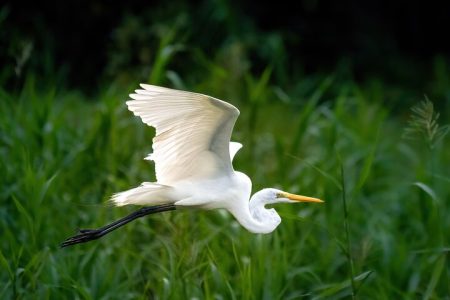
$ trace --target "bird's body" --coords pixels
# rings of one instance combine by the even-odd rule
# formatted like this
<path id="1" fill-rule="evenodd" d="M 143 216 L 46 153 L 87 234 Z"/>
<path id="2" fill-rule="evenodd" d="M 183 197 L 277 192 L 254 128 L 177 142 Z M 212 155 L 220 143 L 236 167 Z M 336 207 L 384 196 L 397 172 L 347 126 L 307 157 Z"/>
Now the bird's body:
<path id="1" fill-rule="evenodd" d="M 250 178 L 243 173 L 235 171 L 232 165 L 233 157 L 243 145 L 230 141 L 232 130 L 240 111 L 231 104 L 206 95 L 141 84 L 142 89 L 137 90 L 129 96 L 134 100 L 127 101 L 128 108 L 144 122 L 157 130 L 153 142 L 153 153 L 145 158 L 155 162 L 156 182 L 145 182 L 137 187 L 114 195 L 111 200 L 118 206 L 133 204 L 154 207 L 142 213 L 124 218 L 125 222 L 117 221 L 98 230 L 81 230 L 80 234 L 64 242 L 63 246 L 84 242 L 97 238 L 136 218 L 146 214 L 179 208 L 226 209 L 234 216 L 243 227 L 254 233 L 270 233 L 280 224 L 281 219 L 274 209 L 266 209 L 264 205 L 285 202 L 324 202 L 318 199 L 291 194 L 275 189 L 264 189 L 256 193 L 250 198 L 252 186 Z"/>

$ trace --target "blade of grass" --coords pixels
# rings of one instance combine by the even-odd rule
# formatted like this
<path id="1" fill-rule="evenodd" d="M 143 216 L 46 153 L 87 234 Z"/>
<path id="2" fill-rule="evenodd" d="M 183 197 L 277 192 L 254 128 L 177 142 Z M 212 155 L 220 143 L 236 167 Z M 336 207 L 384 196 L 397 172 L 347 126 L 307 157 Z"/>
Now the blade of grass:
<path id="1" fill-rule="evenodd" d="M 373 273 L 374 272 L 373 270 L 369 270 L 359 275 L 355 278 L 356 281 L 360 281 L 360 282 L 356 290 L 355 291 L 355 296 L 357 295 L 360 289 L 366 281 Z"/>
<path id="2" fill-rule="evenodd" d="M 365 160 L 364 161 L 363 167 L 362 167 L 358 182 L 356 186 L 355 191 L 361 189 L 365 183 L 370 174 L 372 167 L 378 144 L 380 130 L 380 126 L 377 131 L 377 134 L 372 148 L 369 154 Z"/>
<path id="3" fill-rule="evenodd" d="M 436 261 L 432 274 L 425 293 L 423 297 L 423 299 L 429 299 L 432 297 L 440 278 L 445 265 L 446 259 L 445 254 L 439 257 Z"/>
<path id="4" fill-rule="evenodd" d="M 341 176 L 342 198 L 343 204 L 344 222 L 344 226 L 345 236 L 347 247 L 347 256 L 349 267 L 351 286 L 352 291 L 351 294 L 352 299 L 356 299 L 356 288 L 354 278 L 354 264 L 352 255 L 349 228 L 349 215 L 347 206 L 346 193 L 345 176 L 343 164 L 341 163 L 340 167 L 341 169 Z"/>
<path id="5" fill-rule="evenodd" d="M 417 182 L 413 183 L 413 185 L 418 187 L 428 195 L 433 201 L 437 201 L 437 197 L 435 192 L 434 192 L 432 188 L 431 188 L 426 184 L 422 182 Z"/>
<path id="6" fill-rule="evenodd" d="M 338 181 L 338 180 L 333 177 L 333 176 L 314 165 L 303 159 L 299 157 L 288 153 L 287 155 L 290 157 L 291 157 L 312 168 L 318 172 L 323 176 L 328 179 L 341 191 L 342 191 L 342 186 Z"/>

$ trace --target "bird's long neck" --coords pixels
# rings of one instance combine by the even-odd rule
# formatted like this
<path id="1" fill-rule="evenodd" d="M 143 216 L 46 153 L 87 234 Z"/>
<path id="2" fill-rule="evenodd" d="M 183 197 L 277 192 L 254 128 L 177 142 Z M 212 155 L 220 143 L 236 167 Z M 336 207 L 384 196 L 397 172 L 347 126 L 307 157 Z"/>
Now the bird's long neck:
<path id="1" fill-rule="evenodd" d="M 266 200 L 262 193 L 258 192 L 253 195 L 249 202 L 243 203 L 241 204 L 239 209 L 230 209 L 231 212 L 242 226 L 246 228 L 249 231 L 255 233 L 270 233 L 280 224 L 281 220 L 279 216 L 274 209 L 266 209 L 264 205 L 267 204 L 265 200 Z"/>

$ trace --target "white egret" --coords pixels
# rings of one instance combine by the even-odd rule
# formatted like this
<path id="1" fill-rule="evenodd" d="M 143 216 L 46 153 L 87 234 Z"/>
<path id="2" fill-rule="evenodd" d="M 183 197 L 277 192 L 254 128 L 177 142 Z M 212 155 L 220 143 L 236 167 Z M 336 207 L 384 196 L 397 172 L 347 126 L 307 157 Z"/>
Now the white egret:
<path id="1" fill-rule="evenodd" d="M 206 95 L 144 84 L 140 84 L 142 88 L 129 95 L 133 100 L 127 101 L 128 108 L 146 124 L 155 127 L 157 133 L 153 139 L 153 152 L 145 159 L 154 160 L 157 182 L 144 182 L 138 187 L 113 195 L 111 200 L 118 206 L 133 204 L 145 206 L 126 217 L 98 229 L 83 229 L 76 235 L 63 242 L 62 247 L 97 239 L 135 219 L 149 214 L 183 208 L 216 209 L 222 208 L 228 210 L 244 228 L 253 233 L 270 233 L 280 224 L 281 218 L 273 208 L 265 208 L 266 204 L 305 202 L 324 202 L 316 198 L 297 195 L 271 188 L 264 189 L 254 194 L 250 199 L 252 184 L 250 178 L 243 173 L 234 171 L 232 164 L 233 157 L 242 146 L 240 143 L 230 142 L 233 127 L 240 111 L 231 104 Z"/>

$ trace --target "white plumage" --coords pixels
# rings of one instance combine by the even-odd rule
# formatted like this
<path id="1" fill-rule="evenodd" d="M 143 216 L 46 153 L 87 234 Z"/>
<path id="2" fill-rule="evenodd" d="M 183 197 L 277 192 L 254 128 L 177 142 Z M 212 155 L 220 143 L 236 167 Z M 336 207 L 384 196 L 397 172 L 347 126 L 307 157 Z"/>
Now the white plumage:
<path id="1" fill-rule="evenodd" d="M 157 182 L 144 182 L 140 186 L 114 195 L 111 200 L 118 206 L 132 204 L 145 206 L 132 214 L 98 229 L 81 229 L 78 234 L 65 240 L 60 246 L 65 247 L 94 240 L 136 219 L 150 214 L 173 210 L 180 207 L 211 209 L 223 208 L 231 212 L 241 225 L 251 232 L 258 233 L 270 233 L 281 223 L 281 218 L 273 208 L 267 209 L 264 205 L 287 202 L 324 202 L 318 199 L 293 194 L 270 188 L 255 193 L 249 201 L 252 186 L 251 181 L 244 173 L 233 171 L 232 160 L 242 144 L 230 141 L 231 133 L 239 112 L 234 106 L 215 98 L 200 94 L 141 84 L 142 89 L 137 90 L 129 96 L 134 100 L 127 101 L 128 108 L 145 123 L 156 128 L 156 135 L 153 140 L 153 153 L 145 158 L 154 160 L 156 172 Z"/>
<path id="2" fill-rule="evenodd" d="M 154 160 L 157 183 L 144 182 L 138 187 L 114 195 L 111 200 L 118 206 L 133 204 L 150 206 L 168 203 L 172 203 L 177 206 L 202 208 L 207 209 L 224 208 L 231 212 L 242 225 L 252 232 L 269 232 L 276 228 L 281 220 L 273 209 L 265 209 L 264 205 L 268 203 L 300 201 L 313 202 L 323 202 L 319 199 L 295 195 L 272 189 L 265 189 L 256 194 L 249 203 L 251 188 L 251 181 L 245 174 L 234 171 L 232 164 L 233 157 L 242 146 L 240 143 L 230 142 L 232 131 L 240 111 L 231 104 L 206 95 L 149 85 L 141 84 L 142 89 L 136 90 L 134 94 L 130 94 L 131 100 L 126 102 L 130 111 L 141 118 L 143 122 L 156 128 L 156 134 L 153 140 L 153 152 L 146 159 Z"/>
<path id="3" fill-rule="evenodd" d="M 142 89 L 135 90 L 135 94 L 130 94 L 131 100 L 126 102 L 130 111 L 141 118 L 143 122 L 156 128 L 156 135 L 153 139 L 153 152 L 145 158 L 154 161 L 157 183 L 144 182 L 141 186 L 115 195 L 111 198 L 116 205 L 121 206 L 129 204 L 152 205 L 174 202 L 181 199 L 174 198 L 173 186 L 183 184 L 188 186 L 191 181 L 206 180 L 213 178 L 220 178 L 225 174 L 229 177 L 233 175 L 231 161 L 238 150 L 243 146 L 239 143 L 230 142 L 231 133 L 235 122 L 239 114 L 239 110 L 230 104 L 205 95 L 159 87 L 145 84 L 141 84 Z"/>
<path id="4" fill-rule="evenodd" d="M 127 101 L 128 108 L 145 123 L 156 128 L 156 135 L 153 140 L 153 152 L 150 158 L 155 161 L 156 176 L 159 183 L 164 184 L 173 184 L 179 180 L 207 178 L 226 172 L 232 172 L 229 146 L 230 138 L 234 124 L 239 114 L 239 110 L 227 103 L 204 95 L 141 84 L 142 89 L 138 89 L 135 94 L 129 95 L 133 100 Z"/>

